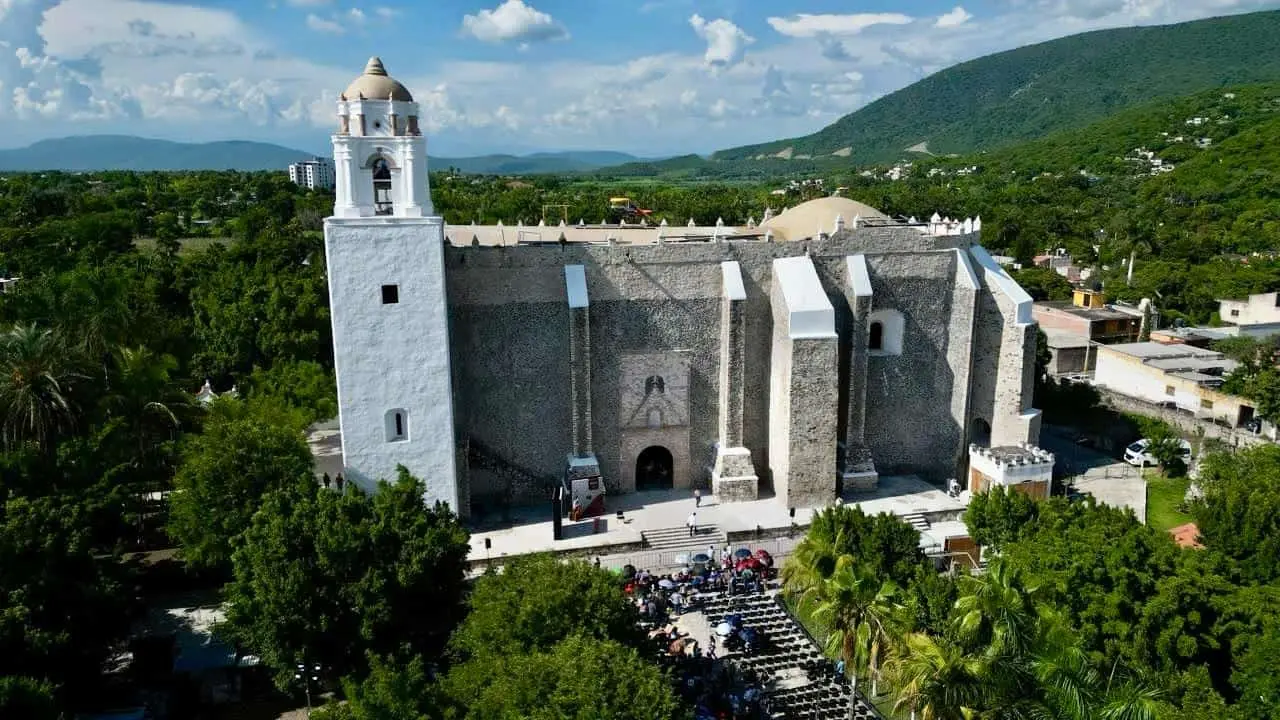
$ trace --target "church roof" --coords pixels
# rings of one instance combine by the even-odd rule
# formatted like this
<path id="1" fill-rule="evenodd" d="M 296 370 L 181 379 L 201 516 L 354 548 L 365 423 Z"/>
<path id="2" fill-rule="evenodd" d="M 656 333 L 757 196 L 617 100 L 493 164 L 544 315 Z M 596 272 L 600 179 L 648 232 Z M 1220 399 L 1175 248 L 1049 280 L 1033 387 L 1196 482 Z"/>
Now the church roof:
<path id="1" fill-rule="evenodd" d="M 821 232 L 828 233 L 833 232 L 836 218 L 841 217 L 846 227 L 852 227 L 854 219 L 883 221 L 888 219 L 886 215 L 867 205 L 848 198 L 832 196 L 804 202 L 762 223 L 760 227 L 772 230 L 774 234 L 784 240 L 799 240 L 812 237 Z"/>
<path id="2" fill-rule="evenodd" d="M 412 95 L 405 86 L 388 75 L 379 57 L 371 57 L 362 75 L 353 80 L 342 96 L 349 100 L 359 99 L 386 100 L 409 102 L 413 101 Z"/>

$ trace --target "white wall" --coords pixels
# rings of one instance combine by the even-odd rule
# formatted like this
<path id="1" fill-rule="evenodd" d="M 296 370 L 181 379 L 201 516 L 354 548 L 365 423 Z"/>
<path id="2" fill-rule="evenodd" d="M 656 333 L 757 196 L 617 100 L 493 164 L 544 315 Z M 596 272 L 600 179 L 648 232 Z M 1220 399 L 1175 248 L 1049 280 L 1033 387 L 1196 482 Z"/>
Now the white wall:
<path id="1" fill-rule="evenodd" d="M 428 501 L 444 501 L 460 512 L 457 480 L 448 330 L 443 263 L 443 222 L 441 218 L 329 218 L 325 224 L 330 299 L 346 477 L 369 489 L 380 479 L 394 480 L 396 464 L 402 464 L 426 483 Z M 409 441 L 386 442 L 386 411 L 397 408 L 408 411 Z M 399 303 L 383 305 L 383 284 L 398 284 Z"/>
<path id="2" fill-rule="evenodd" d="M 1178 408 L 1199 413 L 1202 394 L 1198 386 L 1188 381 L 1172 377 L 1160 369 L 1143 364 L 1139 359 L 1109 351 L 1101 346 L 1097 350 L 1094 383 L 1122 394 L 1155 403 L 1174 402 Z M 1166 386 L 1172 386 L 1176 389 L 1174 395 L 1167 395 Z"/>

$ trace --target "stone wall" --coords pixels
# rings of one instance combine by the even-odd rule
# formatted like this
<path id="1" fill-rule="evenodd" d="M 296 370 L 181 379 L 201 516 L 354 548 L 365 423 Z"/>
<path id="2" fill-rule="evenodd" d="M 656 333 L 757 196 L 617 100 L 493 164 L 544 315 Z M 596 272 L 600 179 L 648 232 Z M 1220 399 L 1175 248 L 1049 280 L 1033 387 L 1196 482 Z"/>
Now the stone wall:
<path id="1" fill-rule="evenodd" d="M 914 228 L 858 228 L 826 238 L 790 243 L 750 242 L 683 242 L 641 246 L 564 244 L 445 248 L 458 435 L 479 439 L 520 466 L 551 477 L 562 474 L 571 443 L 568 311 L 563 267 L 583 264 L 590 298 L 593 445 L 610 492 L 630 491 L 637 443 L 650 441 L 623 416 L 623 364 L 632 355 L 679 353 L 688 362 L 687 425 L 667 430 L 687 436 L 687 477 L 677 478 L 677 486 L 708 486 L 718 434 L 723 286 L 721 261 L 739 261 L 746 297 L 742 304 L 742 439 L 767 489 L 770 464 L 769 397 L 773 347 L 772 260 L 808 254 L 837 313 L 839 382 L 835 383 L 833 428 L 843 442 L 848 415 L 847 383 L 853 346 L 846 257 L 864 252 L 874 292 L 872 309 L 896 309 L 905 319 L 902 354 L 867 357 L 866 444 L 880 472 L 914 472 L 939 480 L 952 475 L 966 444 L 966 415 L 982 411 L 982 404 L 967 401 L 970 385 L 986 389 L 986 418 L 994 415 L 995 377 L 1002 353 L 1013 352 L 1004 333 L 1004 315 L 988 289 L 959 288 L 964 270 L 956 250 L 966 251 L 974 236 L 927 237 Z M 833 484 L 837 469 L 834 457 L 825 472 Z"/>

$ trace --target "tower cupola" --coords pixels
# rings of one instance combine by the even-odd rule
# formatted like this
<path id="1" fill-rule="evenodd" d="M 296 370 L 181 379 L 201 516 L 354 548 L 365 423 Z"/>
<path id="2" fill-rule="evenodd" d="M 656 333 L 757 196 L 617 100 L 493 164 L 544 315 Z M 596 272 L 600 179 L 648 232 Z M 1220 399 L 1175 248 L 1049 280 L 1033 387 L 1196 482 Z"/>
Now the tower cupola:
<path id="1" fill-rule="evenodd" d="M 387 216 L 392 217 L 420 217 L 433 215 L 427 171 L 426 143 L 419 126 L 419 107 L 406 87 L 388 74 L 380 58 L 371 57 L 361 75 L 354 79 L 340 96 L 338 104 L 339 128 L 333 138 L 335 170 L 335 217 L 342 218 Z"/>

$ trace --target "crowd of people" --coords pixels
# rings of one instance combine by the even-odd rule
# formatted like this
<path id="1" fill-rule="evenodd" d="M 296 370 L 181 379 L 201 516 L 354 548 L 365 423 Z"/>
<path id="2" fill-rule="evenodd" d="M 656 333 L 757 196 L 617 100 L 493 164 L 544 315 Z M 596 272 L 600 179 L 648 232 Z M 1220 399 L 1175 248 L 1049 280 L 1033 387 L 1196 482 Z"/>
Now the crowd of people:
<path id="1" fill-rule="evenodd" d="M 695 707 L 698 719 L 724 719 L 743 720 L 761 717 L 763 686 L 758 676 L 721 661 L 719 654 L 727 646 L 739 652 L 750 652 L 751 648 L 738 641 L 739 633 L 752 633 L 751 628 L 739 627 L 726 634 L 722 628 L 712 628 L 705 642 L 680 629 L 677 622 L 682 615 L 700 608 L 707 598 L 765 592 L 767 582 L 774 574 L 773 559 L 766 551 L 726 546 L 718 550 L 713 546 L 703 553 L 692 554 L 684 567 L 675 572 L 661 574 L 627 565 L 622 572 L 624 591 L 635 603 L 656 653 L 664 657 L 672 667 L 681 695 Z"/>

